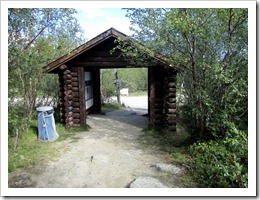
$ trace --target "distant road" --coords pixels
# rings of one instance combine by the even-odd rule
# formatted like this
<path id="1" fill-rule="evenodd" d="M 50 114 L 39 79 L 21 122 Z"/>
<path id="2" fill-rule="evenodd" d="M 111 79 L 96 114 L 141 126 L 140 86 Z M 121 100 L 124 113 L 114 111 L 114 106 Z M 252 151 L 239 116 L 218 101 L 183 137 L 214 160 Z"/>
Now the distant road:
<path id="1" fill-rule="evenodd" d="M 126 107 L 135 108 L 148 109 L 148 97 L 147 95 L 145 96 L 121 96 L 121 102 L 123 105 L 124 103 Z M 116 97 L 112 97 L 112 99 L 116 101 L 117 98 Z"/>

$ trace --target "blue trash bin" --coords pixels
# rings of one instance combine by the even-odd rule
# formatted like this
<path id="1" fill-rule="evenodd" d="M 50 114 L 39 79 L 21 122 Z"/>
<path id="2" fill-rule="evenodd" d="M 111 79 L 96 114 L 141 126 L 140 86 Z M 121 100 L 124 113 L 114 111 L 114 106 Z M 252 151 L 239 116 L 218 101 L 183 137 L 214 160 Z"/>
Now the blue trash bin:
<path id="1" fill-rule="evenodd" d="M 38 120 L 38 139 L 44 141 L 52 141 L 56 140 L 59 136 L 57 132 L 56 131 L 55 123 L 53 114 L 54 112 L 54 111 L 53 107 L 47 106 L 43 107 L 40 107 L 36 108 Z"/>

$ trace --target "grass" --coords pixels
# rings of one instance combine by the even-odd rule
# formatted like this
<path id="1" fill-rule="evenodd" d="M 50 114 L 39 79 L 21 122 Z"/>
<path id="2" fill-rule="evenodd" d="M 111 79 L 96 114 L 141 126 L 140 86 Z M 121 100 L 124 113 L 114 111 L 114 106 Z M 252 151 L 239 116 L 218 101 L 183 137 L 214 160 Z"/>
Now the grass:
<path id="1" fill-rule="evenodd" d="M 151 148 L 156 150 L 158 149 L 164 152 L 163 157 L 165 162 L 173 164 L 177 166 L 180 166 L 186 169 L 184 174 L 180 176 L 176 177 L 176 182 L 179 186 L 186 187 L 196 187 L 196 184 L 190 171 L 190 165 L 192 158 L 189 153 L 188 148 L 185 143 L 190 140 L 190 136 L 185 130 L 183 126 L 177 125 L 177 131 L 173 132 L 168 130 L 156 130 L 152 128 L 147 128 L 143 130 L 144 134 L 140 137 L 140 141 L 143 146 L 147 148 Z"/>
<path id="2" fill-rule="evenodd" d="M 109 103 L 102 105 L 101 110 L 102 115 L 103 114 L 107 114 L 105 113 L 110 112 L 117 110 L 118 110 L 125 107 L 124 104 L 114 103 Z"/>
<path id="3" fill-rule="evenodd" d="M 129 96 L 146 96 L 148 94 L 147 91 L 135 91 L 137 92 L 129 93 Z"/>
<path id="4" fill-rule="evenodd" d="M 69 138 L 73 142 L 77 142 L 80 138 L 80 134 L 85 134 L 89 127 L 83 127 L 67 129 L 61 124 L 57 123 L 56 126 L 57 133 L 59 134 L 59 138 L 55 141 L 51 142 L 47 142 L 41 141 L 37 139 L 37 120 L 32 120 L 30 129 L 27 134 L 23 133 L 19 133 L 18 145 L 16 149 L 14 148 L 15 142 L 15 137 L 9 137 L 8 142 L 8 171 L 9 173 L 19 168 L 28 168 L 45 161 L 49 161 L 54 160 L 61 154 L 64 148 L 57 148 L 59 142 L 63 141 Z"/>

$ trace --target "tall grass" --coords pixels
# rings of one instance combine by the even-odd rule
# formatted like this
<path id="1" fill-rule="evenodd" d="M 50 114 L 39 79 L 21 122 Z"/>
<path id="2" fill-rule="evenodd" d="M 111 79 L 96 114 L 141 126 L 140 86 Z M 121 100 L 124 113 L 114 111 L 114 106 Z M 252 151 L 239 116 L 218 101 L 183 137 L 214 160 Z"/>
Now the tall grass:
<path id="1" fill-rule="evenodd" d="M 9 173 L 19 168 L 28 168 L 45 161 L 55 160 L 60 154 L 61 150 L 56 147 L 60 142 L 65 140 L 69 138 L 73 141 L 77 141 L 79 139 L 78 135 L 81 133 L 85 133 L 88 129 L 88 127 L 84 127 L 67 129 L 62 124 L 56 123 L 56 129 L 60 137 L 56 141 L 50 142 L 46 142 L 38 140 L 37 135 L 37 120 L 32 120 L 30 128 L 27 134 L 23 133 L 19 133 L 18 142 L 16 149 L 15 147 L 15 143 L 16 137 L 8 137 L 8 171 Z"/>

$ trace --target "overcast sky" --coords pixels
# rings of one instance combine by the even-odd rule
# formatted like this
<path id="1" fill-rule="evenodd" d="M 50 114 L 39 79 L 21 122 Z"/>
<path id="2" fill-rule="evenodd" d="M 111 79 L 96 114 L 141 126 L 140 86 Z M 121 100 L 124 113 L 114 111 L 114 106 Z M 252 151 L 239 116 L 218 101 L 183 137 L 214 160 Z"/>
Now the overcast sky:
<path id="1" fill-rule="evenodd" d="M 130 34 L 134 33 L 129 30 L 130 24 L 130 19 L 125 16 L 126 15 L 126 11 L 121 9 L 122 8 L 79 8 L 81 9 L 76 9 L 78 10 L 78 14 L 76 15 L 81 26 L 85 32 L 85 36 L 87 40 L 89 40 L 101 33 L 112 27 L 123 33 L 127 35 L 132 35 Z"/>

